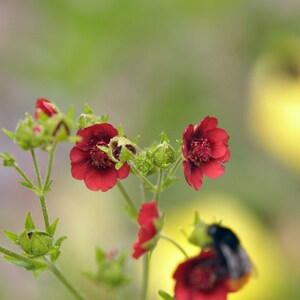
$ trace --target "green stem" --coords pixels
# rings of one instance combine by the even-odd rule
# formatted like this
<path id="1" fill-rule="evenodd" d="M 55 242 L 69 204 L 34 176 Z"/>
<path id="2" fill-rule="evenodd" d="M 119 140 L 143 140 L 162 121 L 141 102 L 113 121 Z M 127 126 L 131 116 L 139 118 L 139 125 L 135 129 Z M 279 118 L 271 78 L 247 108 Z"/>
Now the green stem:
<path id="1" fill-rule="evenodd" d="M 167 183 L 167 180 L 173 176 L 180 164 L 182 160 L 182 156 L 181 153 L 180 153 L 177 159 L 174 164 L 170 170 L 168 175 L 165 178 L 163 182 L 163 185 L 166 181 Z"/>
<path id="2" fill-rule="evenodd" d="M 44 221 L 45 226 L 46 230 L 47 230 L 50 225 L 49 219 L 47 206 L 46 203 L 45 198 L 44 196 L 40 196 L 39 199 L 40 199 L 40 203 L 42 210 Z"/>
<path id="3" fill-rule="evenodd" d="M 147 187 L 151 190 L 155 192 L 156 190 L 155 186 L 143 175 L 131 161 L 128 161 L 129 165 L 130 165 L 131 169 L 135 175 L 137 175 L 144 183 L 146 187 Z"/>
<path id="4" fill-rule="evenodd" d="M 185 251 L 176 241 L 169 237 L 165 235 L 162 235 L 161 233 L 160 238 L 161 238 L 167 241 L 168 241 L 178 248 L 187 259 L 189 259 L 189 257 L 187 253 Z"/>
<path id="5" fill-rule="evenodd" d="M 45 192 L 45 188 L 48 186 L 50 179 L 53 163 L 54 154 L 56 149 L 57 144 L 55 142 L 54 145 L 53 145 L 51 150 L 49 154 L 49 160 L 47 170 L 46 176 L 44 184 L 43 189 Z"/>
<path id="6" fill-rule="evenodd" d="M 20 168 L 15 162 L 13 165 L 13 166 L 15 169 L 23 178 L 27 183 L 34 187 L 34 184 L 33 183 L 29 178 Z"/>
<path id="7" fill-rule="evenodd" d="M 158 182 L 156 187 L 155 198 L 156 203 L 159 204 L 159 199 L 161 191 L 161 187 L 163 176 L 163 170 L 161 169 L 160 168 L 158 178 Z"/>
<path id="8" fill-rule="evenodd" d="M 40 172 L 37 161 L 34 150 L 32 148 L 31 153 L 32 158 L 34 165 L 34 167 L 37 179 L 38 184 L 38 188 L 39 188 L 41 192 L 42 190 L 42 184 Z"/>
<path id="9" fill-rule="evenodd" d="M 14 252 L 5 248 L 1 246 L 0 247 L 0 252 L 8 256 L 16 259 L 22 261 L 31 265 L 33 265 L 40 268 L 41 267 L 46 267 L 46 264 L 44 262 L 38 261 L 34 259 L 29 258 Z"/>
<path id="10" fill-rule="evenodd" d="M 58 279 L 73 295 L 76 299 L 80 300 L 84 300 L 87 298 L 81 294 L 70 282 L 57 267 L 49 262 L 45 259 L 48 263 L 49 267 L 49 269 Z"/>
<path id="11" fill-rule="evenodd" d="M 138 212 L 133 202 L 124 188 L 120 181 L 118 179 L 117 184 L 117 185 L 126 203 L 134 213 L 135 215 L 136 217 L 138 213 Z"/>
<path id="12" fill-rule="evenodd" d="M 148 285 L 149 279 L 149 253 L 145 253 L 143 259 L 143 276 L 142 287 L 141 300 L 146 300 L 147 298 Z"/>

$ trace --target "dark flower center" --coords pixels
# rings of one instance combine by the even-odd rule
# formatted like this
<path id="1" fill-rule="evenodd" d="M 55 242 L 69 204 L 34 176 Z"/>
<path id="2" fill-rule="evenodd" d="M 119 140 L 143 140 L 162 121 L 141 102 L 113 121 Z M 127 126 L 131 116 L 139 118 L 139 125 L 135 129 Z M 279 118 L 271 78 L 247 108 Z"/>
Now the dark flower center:
<path id="1" fill-rule="evenodd" d="M 200 265 L 200 266 L 195 267 L 190 273 L 188 277 L 189 284 L 190 284 L 197 289 L 207 291 L 213 289 L 218 280 L 218 277 L 214 269 L 210 266 L 205 267 Z"/>
<path id="2" fill-rule="evenodd" d="M 206 138 L 199 138 L 201 139 L 193 140 L 190 145 L 190 149 L 189 156 L 188 155 L 189 160 L 193 162 L 195 165 L 200 166 L 201 164 L 210 160 L 212 152 L 211 149 L 210 144 Z"/>
<path id="3" fill-rule="evenodd" d="M 92 165 L 98 168 L 103 169 L 107 168 L 112 167 L 114 163 L 111 160 L 106 153 L 99 149 L 98 146 L 107 146 L 107 143 L 103 142 L 98 142 L 97 144 L 93 146 L 90 150 L 90 157 L 92 161 Z"/>

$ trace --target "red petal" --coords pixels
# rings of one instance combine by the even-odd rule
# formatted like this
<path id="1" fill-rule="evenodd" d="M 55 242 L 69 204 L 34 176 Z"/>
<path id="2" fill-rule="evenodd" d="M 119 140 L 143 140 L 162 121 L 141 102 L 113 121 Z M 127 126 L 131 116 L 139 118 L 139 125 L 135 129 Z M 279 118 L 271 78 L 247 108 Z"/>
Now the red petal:
<path id="1" fill-rule="evenodd" d="M 118 135 L 118 131 L 111 124 L 107 123 L 100 123 L 102 124 L 97 124 L 90 126 L 89 127 L 80 129 L 77 133 L 77 135 L 81 137 L 81 141 L 80 141 L 76 143 L 77 147 L 78 147 L 84 150 L 88 150 L 89 149 L 93 146 L 99 141 L 102 141 L 108 144 L 111 138 Z"/>
<path id="2" fill-rule="evenodd" d="M 89 165 L 87 162 L 78 162 L 76 163 L 72 163 L 71 167 L 71 171 L 73 178 L 80 180 L 83 180 L 87 171 L 88 171 Z"/>
<path id="3" fill-rule="evenodd" d="M 140 225 L 142 225 L 146 224 L 151 221 L 159 218 L 159 215 L 156 202 L 154 201 L 151 202 L 143 204 L 140 210 L 138 217 L 138 221 Z"/>
<path id="4" fill-rule="evenodd" d="M 51 102 L 44 98 L 38 98 L 36 102 L 36 109 L 35 116 L 37 120 L 39 116 L 39 114 L 41 111 L 50 117 L 55 114 L 57 113 Z"/>
<path id="5" fill-rule="evenodd" d="M 194 126 L 192 125 L 188 125 L 185 129 L 183 135 L 183 142 L 182 149 L 184 157 L 187 158 L 188 156 L 188 154 L 189 146 L 192 141 L 194 129 Z"/>
<path id="6" fill-rule="evenodd" d="M 223 175 L 225 169 L 224 166 L 223 166 L 215 160 L 211 160 L 200 166 L 200 167 L 204 175 L 210 178 L 217 178 Z"/>
<path id="7" fill-rule="evenodd" d="M 136 243 L 135 242 L 133 246 L 134 250 L 133 255 L 132 253 L 133 258 L 137 259 L 143 254 L 148 251 L 144 250 L 146 249 L 142 249 L 139 242 Z"/>
<path id="8" fill-rule="evenodd" d="M 99 170 L 93 167 L 86 172 L 84 179 L 86 185 L 90 190 L 97 191 L 102 190 L 100 191 L 104 192 L 112 188 L 116 184 L 117 180 L 117 172 L 115 168 L 114 167 L 103 170 Z"/>
<path id="9" fill-rule="evenodd" d="M 227 162 L 230 158 L 230 151 L 228 148 L 224 156 L 220 158 L 218 158 L 218 162 L 219 161 L 223 163 Z"/>
<path id="10" fill-rule="evenodd" d="M 195 127 L 195 131 L 194 131 L 195 136 L 199 137 L 199 138 L 208 131 L 216 128 L 218 124 L 218 119 L 216 118 L 211 117 L 207 116 L 199 122 L 199 124 Z"/>
<path id="11" fill-rule="evenodd" d="M 126 163 L 117 171 L 117 174 L 118 178 L 123 179 L 125 179 L 129 174 L 130 170 L 130 166 Z"/>
<path id="12" fill-rule="evenodd" d="M 211 156 L 214 158 L 219 158 L 224 156 L 228 149 L 228 147 L 223 141 L 221 142 L 213 143 L 209 144 L 211 145 Z"/>
<path id="13" fill-rule="evenodd" d="M 202 171 L 200 167 L 194 167 L 190 162 L 186 161 L 183 162 L 183 167 L 185 178 L 189 185 L 190 185 L 196 189 L 197 190 L 199 190 L 202 184 L 203 176 Z"/>
<path id="14" fill-rule="evenodd" d="M 228 141 L 229 137 L 227 133 L 224 129 L 218 128 L 216 128 L 211 130 L 206 133 L 206 138 L 211 142 L 215 142 L 224 141 L 226 144 Z"/>
<path id="15" fill-rule="evenodd" d="M 69 156 L 71 160 L 72 163 L 76 163 L 86 159 L 89 157 L 89 152 L 85 151 L 83 151 L 77 147 L 75 145 L 70 152 Z"/>
<path id="16" fill-rule="evenodd" d="M 193 298 L 192 293 L 193 293 L 193 289 L 190 288 L 183 283 L 183 282 L 180 281 L 176 283 L 175 288 L 175 296 L 176 300 L 196 300 L 196 298 Z"/>

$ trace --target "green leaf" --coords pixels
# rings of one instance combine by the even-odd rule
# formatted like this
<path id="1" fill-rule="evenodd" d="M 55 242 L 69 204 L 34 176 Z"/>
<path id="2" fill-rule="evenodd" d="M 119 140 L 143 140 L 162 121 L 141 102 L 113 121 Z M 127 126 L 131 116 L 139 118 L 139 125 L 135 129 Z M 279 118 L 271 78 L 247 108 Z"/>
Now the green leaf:
<path id="1" fill-rule="evenodd" d="M 135 144 L 137 144 L 138 141 L 140 137 L 140 135 L 137 135 L 137 136 L 133 138 L 132 142 Z"/>
<path id="2" fill-rule="evenodd" d="M 8 130 L 4 128 L 2 128 L 2 130 L 6 135 L 12 139 L 15 139 L 16 136 L 15 133 Z"/>
<path id="3" fill-rule="evenodd" d="M 35 226 L 31 216 L 31 215 L 30 211 L 27 215 L 25 222 L 25 228 L 27 231 L 31 231 L 35 229 Z"/>
<path id="4" fill-rule="evenodd" d="M 160 295 L 162 299 L 167 300 L 174 300 L 174 298 L 169 294 L 164 291 L 160 290 L 159 291 L 159 295 Z"/>
<path id="5" fill-rule="evenodd" d="M 50 237 L 53 237 L 55 233 L 56 229 L 59 219 L 58 217 L 47 229 L 48 234 L 49 232 Z"/>
<path id="6" fill-rule="evenodd" d="M 13 157 L 7 152 L 2 153 L 4 154 L 0 153 L 0 158 L 4 159 L 3 160 L 3 166 L 10 167 L 14 165 L 15 164 L 15 160 L 14 157 Z"/>
<path id="7" fill-rule="evenodd" d="M 29 263 L 23 261 L 9 256 L 8 255 L 4 255 L 3 258 L 8 262 L 16 266 L 24 268 L 27 270 L 32 271 L 36 273 L 40 273 L 46 270 L 47 270 L 48 266 L 46 264 L 39 266 L 33 265 Z M 37 259 L 36 261 L 42 262 L 41 260 Z"/>
<path id="8" fill-rule="evenodd" d="M 101 264 L 105 259 L 106 258 L 106 254 L 103 250 L 98 247 L 97 246 L 95 250 L 96 260 L 97 264 Z"/>
<path id="9" fill-rule="evenodd" d="M 4 233 L 8 239 L 10 239 L 13 243 L 18 244 L 18 242 L 19 236 L 16 234 L 12 232 L 6 231 L 4 231 Z"/>

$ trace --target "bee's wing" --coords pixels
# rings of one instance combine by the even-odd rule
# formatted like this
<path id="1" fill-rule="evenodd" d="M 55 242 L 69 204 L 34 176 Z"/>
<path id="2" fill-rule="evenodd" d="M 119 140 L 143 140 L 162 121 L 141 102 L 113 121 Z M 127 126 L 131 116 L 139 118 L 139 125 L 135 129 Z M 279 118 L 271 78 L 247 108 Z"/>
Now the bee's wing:
<path id="1" fill-rule="evenodd" d="M 233 251 L 229 246 L 225 244 L 221 244 L 220 247 L 222 253 L 226 261 L 227 266 L 229 275 L 230 278 L 234 279 L 238 279 L 244 276 L 245 275 L 250 274 L 252 270 L 252 264 L 245 250 L 240 246 L 238 247 L 237 251 Z"/>

